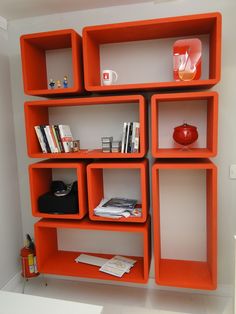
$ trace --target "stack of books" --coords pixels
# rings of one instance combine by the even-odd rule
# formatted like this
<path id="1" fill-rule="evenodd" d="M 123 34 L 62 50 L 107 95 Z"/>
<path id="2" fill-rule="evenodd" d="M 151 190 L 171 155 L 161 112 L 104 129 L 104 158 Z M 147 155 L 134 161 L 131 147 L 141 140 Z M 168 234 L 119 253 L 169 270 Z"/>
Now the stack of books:
<path id="1" fill-rule="evenodd" d="M 113 139 L 113 137 L 103 137 L 101 138 L 102 140 L 102 152 L 111 152 L 112 143 Z"/>
<path id="2" fill-rule="evenodd" d="M 124 122 L 121 147 L 121 152 L 124 153 L 135 153 L 139 152 L 139 147 L 140 127 L 140 123 L 138 122 Z"/>
<path id="3" fill-rule="evenodd" d="M 34 127 L 36 132 L 39 143 L 43 153 L 63 153 L 72 152 L 73 150 L 73 139 L 71 131 L 69 126 L 67 125 L 40 125 Z"/>
<path id="4" fill-rule="evenodd" d="M 112 146 L 111 151 L 115 153 L 118 152 L 122 151 L 121 150 L 121 141 L 112 141 Z"/>

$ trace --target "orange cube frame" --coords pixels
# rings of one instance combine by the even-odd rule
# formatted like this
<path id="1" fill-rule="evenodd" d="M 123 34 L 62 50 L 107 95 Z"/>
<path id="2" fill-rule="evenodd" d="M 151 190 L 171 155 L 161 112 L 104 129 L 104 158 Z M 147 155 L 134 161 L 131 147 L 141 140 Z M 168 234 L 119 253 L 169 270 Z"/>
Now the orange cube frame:
<path id="1" fill-rule="evenodd" d="M 141 223 L 145 222 L 148 216 L 149 204 L 149 194 L 148 163 L 148 159 L 143 160 L 138 162 L 108 162 L 104 163 L 100 162 L 96 162 L 92 163 L 87 166 L 87 175 L 88 193 L 89 213 L 89 217 L 91 220 L 98 221 L 127 222 L 137 222 Z M 136 169 L 140 171 L 141 198 L 142 202 L 141 206 L 142 210 L 142 217 L 132 217 L 115 219 L 103 217 L 101 217 L 94 215 L 94 208 L 96 208 L 104 197 L 103 174 L 103 169 Z"/>
<path id="2" fill-rule="evenodd" d="M 128 95 L 126 96 L 114 96 L 100 97 L 82 98 L 46 100 L 40 101 L 33 101 L 25 102 L 25 121 L 28 156 L 35 158 L 140 158 L 144 157 L 147 152 L 148 145 L 147 132 L 147 108 L 144 97 L 140 95 Z M 140 131 L 140 148 L 138 153 L 105 153 L 100 149 L 91 150 L 83 149 L 77 152 L 67 153 L 43 153 L 40 147 L 37 136 L 35 132 L 34 126 L 39 125 L 49 125 L 49 108 L 54 107 L 62 107 L 85 106 L 104 104 L 110 106 L 114 106 L 122 103 L 133 104 L 137 104 L 139 113 Z"/>
<path id="3" fill-rule="evenodd" d="M 88 91 L 107 91 L 130 90 L 142 90 L 193 87 L 209 88 L 218 83 L 220 79 L 221 57 L 221 17 L 220 13 L 207 13 L 194 15 L 164 18 L 130 22 L 85 27 L 83 30 L 83 52 L 84 66 L 85 88 Z M 209 78 L 203 80 L 159 82 L 144 83 L 101 86 L 100 49 L 100 45 L 116 43 L 138 41 L 158 39 L 190 36 L 195 37 L 203 34 L 209 35 Z M 170 51 L 170 56 L 172 55 L 172 51 Z"/>
<path id="4" fill-rule="evenodd" d="M 23 74 L 24 90 L 27 95 L 51 97 L 57 95 L 75 94 L 83 92 L 83 77 L 82 54 L 82 41 L 81 36 L 71 29 L 65 29 L 67 30 L 62 30 L 46 32 L 24 35 L 22 35 L 20 39 L 21 48 L 22 70 Z M 48 89 L 49 78 L 47 78 L 46 57 L 46 50 L 62 49 L 65 48 L 72 48 L 72 59 L 73 87 Z"/>
<path id="5" fill-rule="evenodd" d="M 44 273 L 67 276 L 76 276 L 86 278 L 93 278 L 103 280 L 110 280 L 122 282 L 145 283 L 148 281 L 151 251 L 150 250 L 150 219 L 144 224 L 129 224 L 97 223 L 89 221 L 85 219 L 79 222 L 73 221 L 43 219 L 35 224 L 35 239 L 38 269 L 40 273 Z M 99 271 L 99 267 L 87 264 L 77 263 L 74 260 L 78 255 L 84 252 L 65 251 L 61 251 L 58 249 L 57 236 L 57 228 L 67 229 L 94 230 L 99 231 L 140 233 L 143 237 L 143 256 L 126 256 L 137 261 L 129 273 L 124 274 L 124 276 L 120 278 Z M 107 254 L 89 253 L 85 252 L 85 254 L 111 259 L 115 254 Z"/>
<path id="6" fill-rule="evenodd" d="M 209 159 L 202 159 L 200 160 L 193 160 L 193 162 L 189 160 L 165 161 L 160 161 L 153 164 L 152 171 L 152 187 L 153 209 L 154 246 L 155 266 L 155 273 L 156 283 L 160 285 L 187 288 L 211 290 L 216 289 L 217 283 L 217 168 Z M 196 170 L 201 169 L 206 169 L 206 203 L 207 211 L 206 215 L 207 237 L 207 262 L 197 261 L 192 261 L 169 259 L 164 259 L 161 257 L 160 212 L 159 185 L 159 170 L 163 169 L 192 169 Z"/>
<path id="7" fill-rule="evenodd" d="M 218 118 L 218 94 L 215 92 L 196 92 L 192 93 L 183 93 L 165 94 L 153 95 L 151 101 L 151 120 L 152 128 L 151 126 L 152 138 L 152 156 L 156 158 L 201 158 L 212 157 L 216 156 L 217 152 Z M 159 148 L 158 144 L 159 140 L 159 128 L 158 124 L 159 108 L 159 102 L 179 102 L 190 101 L 193 100 L 207 100 L 207 131 L 206 148 L 192 148 L 189 150 L 185 150 L 178 148 Z"/>
<path id="8" fill-rule="evenodd" d="M 87 213 L 87 199 L 86 176 L 86 164 L 80 161 L 71 161 L 73 162 L 65 161 L 62 162 L 58 160 L 48 160 L 37 163 L 29 165 L 29 175 L 32 213 L 36 217 L 54 218 L 63 219 L 82 219 Z M 41 213 L 38 208 L 38 198 L 45 193 L 49 192 L 52 180 L 52 173 L 53 169 L 73 169 L 76 171 L 78 186 L 78 196 L 79 212 L 75 214 L 53 214 Z"/>

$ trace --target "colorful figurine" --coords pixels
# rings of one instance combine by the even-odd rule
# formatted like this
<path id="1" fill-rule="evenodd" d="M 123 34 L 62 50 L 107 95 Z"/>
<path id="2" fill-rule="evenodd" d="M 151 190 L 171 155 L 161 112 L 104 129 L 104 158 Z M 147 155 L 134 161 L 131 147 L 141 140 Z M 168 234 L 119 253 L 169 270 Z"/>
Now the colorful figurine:
<path id="1" fill-rule="evenodd" d="M 51 78 L 49 81 L 49 85 L 51 89 L 54 89 L 55 87 L 55 81 Z"/>
<path id="2" fill-rule="evenodd" d="M 61 81 L 59 80 L 57 80 L 57 88 L 61 88 Z"/>
<path id="3" fill-rule="evenodd" d="M 68 77 L 66 76 L 64 76 L 63 80 L 63 84 L 64 88 L 67 88 L 68 86 Z"/>

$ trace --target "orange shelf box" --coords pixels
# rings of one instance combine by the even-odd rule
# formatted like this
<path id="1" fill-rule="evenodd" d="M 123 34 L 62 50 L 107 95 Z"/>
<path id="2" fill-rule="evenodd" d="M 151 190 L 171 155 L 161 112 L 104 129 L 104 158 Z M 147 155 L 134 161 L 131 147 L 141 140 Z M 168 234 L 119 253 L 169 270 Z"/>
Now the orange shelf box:
<path id="1" fill-rule="evenodd" d="M 113 96 L 102 97 L 80 98 L 57 100 L 30 101 L 25 103 L 25 121 L 28 155 L 34 158 L 116 158 L 141 158 L 146 155 L 148 146 L 147 137 L 147 109 L 144 97 L 139 95 Z M 104 105 L 102 112 L 101 111 L 102 117 L 106 116 L 106 111 L 112 107 L 115 111 L 117 106 L 118 113 L 117 115 L 113 113 L 112 120 L 112 127 L 116 127 L 119 131 L 119 135 L 122 135 L 124 121 L 119 121 L 118 117 L 119 111 L 125 113 L 134 119 L 139 119 L 134 121 L 140 122 L 140 145 L 139 152 L 135 153 L 105 153 L 100 149 L 83 149 L 83 145 L 86 145 L 88 138 L 88 134 L 84 134 L 84 138 L 80 138 L 80 134 L 74 134 L 73 129 L 73 125 L 70 125 L 74 139 L 80 139 L 81 147 L 82 148 L 79 152 L 65 153 L 43 153 L 40 147 L 37 136 L 35 132 L 34 126 L 40 125 L 59 124 L 64 124 L 65 118 L 62 116 L 52 123 L 50 122 L 53 117 L 53 112 L 50 116 L 50 109 L 58 109 L 62 110 L 63 108 L 67 111 L 76 107 L 82 110 L 84 106 L 90 106 L 90 111 L 93 106 L 97 106 L 100 105 Z M 91 134 L 90 138 L 97 138 L 97 143 L 101 146 L 101 136 L 111 136 L 111 130 L 106 129 L 106 125 L 103 124 L 100 129 L 104 132 L 99 135 L 96 130 L 93 135 Z M 91 111 L 86 115 L 82 112 L 81 124 L 87 118 L 86 124 L 84 126 L 89 128 L 88 132 L 91 132 L 92 127 L 91 122 Z M 78 127 L 78 121 L 74 122 L 74 128 Z M 93 123 L 98 123 L 95 119 Z M 71 118 L 74 119 L 74 113 Z"/>
<path id="2" fill-rule="evenodd" d="M 218 94 L 215 92 L 195 92 L 193 93 L 179 93 L 167 94 L 153 95 L 151 102 L 151 116 L 152 150 L 152 156 L 156 158 L 206 158 L 216 156 L 217 152 L 218 119 Z M 174 127 L 183 123 L 184 120 L 189 124 L 193 124 L 197 127 L 200 127 L 199 137 L 197 141 L 190 146 L 189 149 L 185 149 L 173 141 L 173 135 Z M 164 121 L 167 117 L 168 122 Z M 204 120 L 205 124 L 201 124 Z M 162 142 L 164 138 L 166 142 Z"/>
<path id="3" fill-rule="evenodd" d="M 148 161 L 149 160 L 145 159 L 141 161 L 129 162 L 118 162 L 112 161 L 104 163 L 100 162 L 96 162 L 92 163 L 87 166 L 87 177 L 88 191 L 89 213 L 89 219 L 96 221 L 128 222 L 137 222 L 141 223 L 145 222 L 148 216 L 149 206 L 149 190 L 148 167 Z M 99 204 L 106 195 L 106 192 L 104 186 L 104 171 L 109 169 L 117 171 L 122 170 L 134 170 L 139 171 L 140 178 L 140 182 L 133 182 L 134 186 L 138 184 L 139 185 L 140 195 L 141 204 L 136 205 L 141 205 L 142 211 L 142 217 L 132 217 L 115 219 L 96 216 L 94 213 L 94 210 Z M 117 197 L 121 197 L 118 193 Z M 124 183 L 126 182 L 124 176 Z M 115 176 L 114 179 L 115 182 Z M 116 192 L 119 193 L 119 191 Z"/>
<path id="4" fill-rule="evenodd" d="M 62 162 L 58 160 L 48 160 L 36 163 L 29 166 L 29 177 L 31 200 L 32 214 L 36 217 L 52 218 L 65 219 L 82 219 L 87 213 L 87 199 L 86 176 L 86 164 L 80 161 L 64 161 Z M 79 209 L 78 213 L 74 214 L 49 214 L 40 212 L 38 206 L 38 197 L 50 191 L 51 184 L 52 180 L 56 180 L 53 177 L 53 172 L 57 170 L 65 170 L 74 171 L 76 176 L 76 180 L 73 180 L 78 182 L 78 199 Z"/>
<path id="5" fill-rule="evenodd" d="M 71 29 L 62 30 L 23 35 L 21 36 L 20 40 L 21 48 L 22 70 L 23 74 L 24 90 L 26 94 L 36 96 L 43 96 L 47 97 L 70 94 L 77 94 L 83 92 L 83 81 L 82 58 L 82 41 L 81 36 Z M 47 77 L 47 63 L 46 52 L 52 50 L 57 50 L 60 49 L 71 49 L 72 69 L 73 80 L 71 77 L 67 88 L 60 88 L 48 89 L 50 77 Z M 54 78 L 55 80 L 63 78 L 60 77 L 58 78 Z M 67 73 L 62 74 L 66 75 Z"/>
<path id="6" fill-rule="evenodd" d="M 83 30 L 83 52 L 84 66 L 85 88 L 88 91 L 102 92 L 107 91 L 135 90 L 174 89 L 190 87 L 193 88 L 197 87 L 208 88 L 219 82 L 220 78 L 221 54 L 221 17 L 220 13 L 208 13 L 203 14 L 184 16 L 120 23 L 85 27 Z M 153 71 L 154 64 L 148 64 L 150 58 L 147 55 L 147 60 L 143 57 L 137 58 L 137 63 L 133 66 L 135 78 L 132 82 L 128 79 L 127 70 L 130 70 L 130 65 L 124 64 L 121 66 L 121 54 L 117 53 L 118 45 L 124 43 L 128 45 L 144 41 L 145 49 L 147 49 L 148 41 L 167 39 L 173 40 L 173 44 L 176 39 L 193 38 L 202 36 L 208 37 L 208 47 L 209 67 L 209 73 L 198 80 L 182 81 L 174 81 L 172 77 L 173 66 L 170 66 L 169 71 L 171 74 L 168 81 L 162 81 L 154 76 L 150 79 L 144 80 L 143 72 L 150 68 L 149 77 Z M 106 86 L 101 86 L 101 72 L 104 66 L 101 64 L 102 50 L 105 46 L 109 45 L 114 47 L 106 55 L 105 60 L 113 54 L 113 58 L 108 67 L 106 62 L 105 68 L 110 68 L 116 71 L 119 77 L 116 83 L 112 85 Z M 169 51 L 170 65 L 172 62 L 172 49 L 171 45 L 167 51 L 163 52 L 159 50 L 159 45 L 152 45 L 151 53 L 155 54 L 161 65 Z M 157 68 L 155 73 L 160 73 L 160 67 L 157 62 Z M 203 68 L 208 68 L 208 66 L 203 59 Z M 136 58 L 131 56 L 131 61 L 135 62 Z M 115 62 L 118 55 L 119 60 L 119 64 Z M 140 76 L 138 71 L 141 65 Z M 124 59 L 127 60 L 127 53 Z M 143 49 L 138 46 L 138 50 Z M 121 71 L 123 75 L 119 74 Z"/>
<path id="7" fill-rule="evenodd" d="M 43 219 L 35 224 L 35 239 L 38 269 L 40 273 L 68 276 L 76 276 L 86 278 L 93 278 L 103 280 L 110 280 L 123 282 L 144 283 L 148 281 L 150 262 L 150 219 L 144 224 L 127 224 L 97 223 L 85 220 L 79 222 L 62 220 L 55 220 Z M 58 245 L 57 228 L 64 229 L 90 230 L 114 232 L 120 232 L 137 233 L 137 235 L 141 235 L 142 240 L 143 254 L 142 256 L 126 256 L 134 259 L 137 261 L 129 273 L 127 273 L 121 278 L 116 277 L 99 271 L 99 267 L 81 263 L 76 263 L 74 260 L 79 254 L 84 253 L 105 258 L 112 258 L 115 254 L 103 254 L 73 251 L 59 250 Z"/>
<path id="8" fill-rule="evenodd" d="M 211 290 L 216 289 L 217 283 L 217 168 L 209 159 L 186 160 L 182 160 L 171 160 L 167 161 L 163 160 L 154 163 L 152 169 L 152 189 L 153 211 L 154 245 L 155 267 L 155 275 L 157 284 L 167 286 L 171 286 L 183 288 L 187 288 Z M 199 171 L 200 170 L 205 170 L 206 182 L 206 260 L 204 261 L 187 260 L 163 258 L 162 256 L 163 244 L 161 237 L 161 232 L 162 228 L 161 221 L 161 205 L 159 179 L 159 171 L 165 171 L 180 170 L 180 169 L 188 171 L 189 170 Z M 173 248 L 175 245 L 173 242 Z"/>

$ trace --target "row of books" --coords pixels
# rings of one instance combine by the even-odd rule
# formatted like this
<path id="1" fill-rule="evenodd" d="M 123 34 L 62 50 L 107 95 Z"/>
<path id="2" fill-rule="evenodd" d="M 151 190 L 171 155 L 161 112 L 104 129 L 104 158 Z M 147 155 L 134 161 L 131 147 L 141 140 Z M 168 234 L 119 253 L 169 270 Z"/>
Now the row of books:
<path id="1" fill-rule="evenodd" d="M 121 148 L 121 152 L 124 153 L 135 153 L 139 151 L 139 147 L 140 127 L 140 123 L 138 122 L 124 122 L 123 129 L 122 139 Z"/>
<path id="2" fill-rule="evenodd" d="M 43 153 L 64 153 L 71 152 L 73 148 L 73 139 L 71 131 L 69 126 L 67 125 L 39 125 L 34 127 L 37 135 L 37 137 Z"/>

